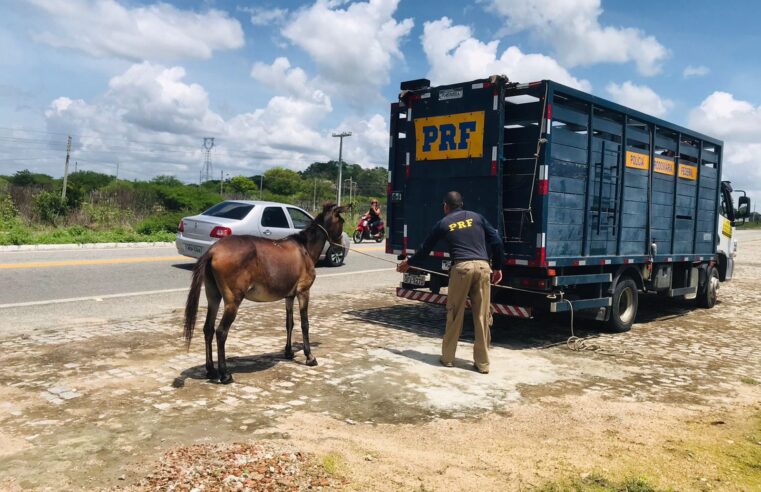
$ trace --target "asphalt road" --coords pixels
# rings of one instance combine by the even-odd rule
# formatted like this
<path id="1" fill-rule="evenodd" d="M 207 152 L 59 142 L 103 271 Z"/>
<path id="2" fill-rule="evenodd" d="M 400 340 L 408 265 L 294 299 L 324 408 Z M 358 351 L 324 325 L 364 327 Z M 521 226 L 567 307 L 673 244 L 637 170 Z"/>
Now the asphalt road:
<path id="1" fill-rule="evenodd" d="M 143 317 L 183 308 L 190 281 L 191 269 L 196 260 L 182 256 L 172 247 L 103 249 L 82 249 L 16 252 L 0 252 L 0 334 L 7 335 L 80 322 L 101 322 L 132 317 Z M 320 266 L 312 295 L 372 289 L 396 285 L 400 275 L 393 270 L 393 265 L 379 259 L 394 260 L 393 256 L 384 254 L 384 244 L 364 243 L 355 247 L 371 257 L 351 252 L 344 266 L 336 268 Z"/>

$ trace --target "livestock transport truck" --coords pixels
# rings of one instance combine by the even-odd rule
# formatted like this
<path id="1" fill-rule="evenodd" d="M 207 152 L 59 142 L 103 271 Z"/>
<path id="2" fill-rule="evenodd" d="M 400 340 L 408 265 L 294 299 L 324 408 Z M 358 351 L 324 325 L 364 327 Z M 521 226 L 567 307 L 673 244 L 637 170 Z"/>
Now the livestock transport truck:
<path id="1" fill-rule="evenodd" d="M 388 237 L 385 251 L 401 258 L 413 253 L 443 213 L 441 203 L 446 191 L 457 190 L 464 196 L 465 208 L 481 213 L 499 230 L 506 253 L 503 284 L 522 290 L 492 289 L 493 313 L 528 318 L 542 312 L 570 311 L 605 322 L 611 331 L 627 332 L 635 321 L 640 293 L 654 293 L 664 297 L 693 299 L 696 305 L 708 308 L 714 306 L 720 282 L 731 280 L 735 253 L 734 223 L 750 211 L 750 199 L 743 195 L 735 209 L 729 183 L 721 181 L 723 145 L 721 141 L 552 81 L 515 84 L 502 75 L 484 79 L 432 88 L 426 79 L 403 82 L 398 102 L 391 104 L 388 200 Z M 444 304 L 447 297 L 439 292 L 448 282 L 445 276 L 412 272 L 405 274 L 396 295 L 414 300 Z M 443 241 L 436 246 L 422 267 L 445 275 L 451 263 Z"/>

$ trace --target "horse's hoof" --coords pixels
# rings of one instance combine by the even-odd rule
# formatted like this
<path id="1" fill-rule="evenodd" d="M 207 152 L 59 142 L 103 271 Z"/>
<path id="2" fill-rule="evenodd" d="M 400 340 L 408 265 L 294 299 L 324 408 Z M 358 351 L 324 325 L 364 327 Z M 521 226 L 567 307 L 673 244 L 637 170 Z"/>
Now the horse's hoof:
<path id="1" fill-rule="evenodd" d="M 219 374 L 217 370 L 215 369 L 211 369 L 213 370 L 207 370 L 206 373 L 206 378 L 209 379 L 214 380 L 219 378 Z"/>
<path id="2" fill-rule="evenodd" d="M 294 359 L 295 355 L 296 354 L 292 351 L 286 351 L 284 355 L 285 359 L 291 360 Z"/>
<path id="3" fill-rule="evenodd" d="M 318 364 L 317 359 L 313 357 L 306 361 L 306 365 L 311 367 L 319 365 Z"/>
<path id="4" fill-rule="evenodd" d="M 229 384 L 233 382 L 234 381 L 232 375 L 230 374 L 226 374 L 221 377 L 220 378 L 219 380 L 221 384 Z"/>

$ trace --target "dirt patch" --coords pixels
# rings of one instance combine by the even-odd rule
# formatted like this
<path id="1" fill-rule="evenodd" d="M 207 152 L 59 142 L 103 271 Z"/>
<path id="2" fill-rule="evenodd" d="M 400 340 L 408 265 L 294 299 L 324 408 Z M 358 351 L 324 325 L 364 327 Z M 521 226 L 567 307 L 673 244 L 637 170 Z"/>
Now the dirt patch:
<path id="1" fill-rule="evenodd" d="M 295 492 L 309 490 L 325 490 L 336 489 L 342 485 L 342 481 L 331 475 L 325 467 L 317 463 L 314 459 L 282 443 L 257 442 L 259 443 L 200 444 L 174 449 L 165 454 L 156 468 L 136 485 L 123 488 L 117 487 L 111 490 L 131 492 L 156 491 L 199 491 L 203 490 L 230 491 Z"/>

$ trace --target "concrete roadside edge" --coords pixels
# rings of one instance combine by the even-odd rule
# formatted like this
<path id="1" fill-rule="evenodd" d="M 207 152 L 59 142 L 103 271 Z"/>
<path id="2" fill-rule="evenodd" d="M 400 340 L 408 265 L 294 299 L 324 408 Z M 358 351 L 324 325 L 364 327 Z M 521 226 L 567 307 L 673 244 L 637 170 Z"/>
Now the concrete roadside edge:
<path id="1" fill-rule="evenodd" d="M 78 244 L 74 243 L 66 244 L 45 244 L 23 245 L 14 245 L 0 246 L 0 252 L 29 251 L 64 250 L 79 249 L 93 249 L 135 248 L 160 247 L 174 246 L 175 242 L 146 242 L 116 243 L 112 242 L 110 243 L 88 243 Z"/>

